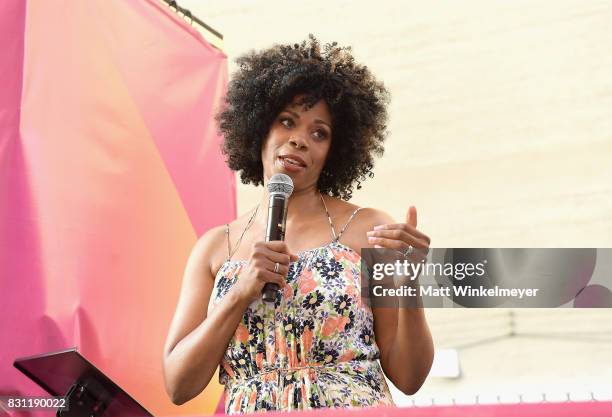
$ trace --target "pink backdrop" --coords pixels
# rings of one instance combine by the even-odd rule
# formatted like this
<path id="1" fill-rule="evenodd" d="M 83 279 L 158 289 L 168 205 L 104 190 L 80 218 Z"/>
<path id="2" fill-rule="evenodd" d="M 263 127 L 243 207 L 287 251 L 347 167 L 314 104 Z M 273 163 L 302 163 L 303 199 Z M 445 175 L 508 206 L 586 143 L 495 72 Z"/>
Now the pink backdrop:
<path id="1" fill-rule="evenodd" d="M 208 44 L 197 32 L 157 0 L 132 0 L 42 1 L 6 0 L 0 1 L 0 79 L 0 262 L 0 393 L 43 394 L 11 365 L 15 358 L 74 346 L 155 415 L 206 414 L 215 410 L 222 388 L 214 381 L 199 398 L 179 408 L 172 404 L 164 391 L 161 367 L 163 344 L 179 293 L 183 269 L 196 238 L 213 225 L 230 221 L 236 214 L 234 178 L 223 162 L 212 116 L 227 85 L 226 56 Z"/>

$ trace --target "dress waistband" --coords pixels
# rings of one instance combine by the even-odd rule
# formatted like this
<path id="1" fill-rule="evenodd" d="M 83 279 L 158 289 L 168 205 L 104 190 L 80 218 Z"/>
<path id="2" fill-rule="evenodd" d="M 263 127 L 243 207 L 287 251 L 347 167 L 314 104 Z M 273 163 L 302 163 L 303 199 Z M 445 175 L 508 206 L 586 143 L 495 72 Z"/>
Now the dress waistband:
<path id="1" fill-rule="evenodd" d="M 258 380 L 265 381 L 276 380 L 283 376 L 288 380 L 292 380 L 295 373 L 302 375 L 307 373 L 314 377 L 320 372 L 331 371 L 356 370 L 361 371 L 378 363 L 374 360 L 369 360 L 356 360 L 343 362 L 339 362 L 325 365 L 317 364 L 313 364 L 296 367 L 286 368 L 275 368 L 262 370 L 256 374 L 247 376 L 235 376 L 228 379 L 226 385 L 243 384 Z"/>

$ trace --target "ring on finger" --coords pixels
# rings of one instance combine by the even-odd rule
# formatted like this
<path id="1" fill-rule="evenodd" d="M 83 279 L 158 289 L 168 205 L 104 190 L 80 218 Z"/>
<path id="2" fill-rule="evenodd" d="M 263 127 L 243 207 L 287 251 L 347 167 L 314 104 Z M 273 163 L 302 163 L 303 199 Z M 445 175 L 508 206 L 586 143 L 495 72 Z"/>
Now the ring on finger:
<path id="1" fill-rule="evenodd" d="M 277 273 L 279 272 L 279 268 L 280 266 L 279 262 L 275 262 L 274 267 L 274 272 Z"/>
<path id="2" fill-rule="evenodd" d="M 407 246 L 409 247 L 402 253 L 407 257 L 410 256 L 414 251 L 414 247 L 411 245 Z"/>

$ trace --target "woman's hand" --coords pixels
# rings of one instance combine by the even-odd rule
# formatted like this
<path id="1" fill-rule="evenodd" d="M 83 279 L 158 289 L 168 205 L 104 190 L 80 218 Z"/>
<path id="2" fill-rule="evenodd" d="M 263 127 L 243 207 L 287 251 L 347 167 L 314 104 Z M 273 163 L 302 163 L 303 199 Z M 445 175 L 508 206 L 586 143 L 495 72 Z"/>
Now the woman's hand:
<path id="1" fill-rule="evenodd" d="M 287 275 L 290 262 L 298 259 L 297 255 L 290 253 L 285 242 L 281 241 L 262 241 L 254 243 L 246 268 L 239 278 L 235 286 L 239 296 L 250 302 L 262 297 L 262 289 L 267 282 L 278 284 L 281 289 L 286 285 L 285 278 Z M 274 272 L 276 261 L 279 265 L 278 272 Z"/>
<path id="2" fill-rule="evenodd" d="M 375 248 L 385 248 L 394 249 L 403 253 L 407 259 L 415 263 L 424 261 L 429 253 L 430 239 L 428 236 L 416 229 L 417 223 L 417 214 L 416 207 L 410 205 L 405 223 L 377 225 L 372 231 L 367 232 L 369 243 L 374 245 Z M 406 255 L 407 251 L 412 253 Z M 412 251 L 408 248 L 415 248 Z"/>

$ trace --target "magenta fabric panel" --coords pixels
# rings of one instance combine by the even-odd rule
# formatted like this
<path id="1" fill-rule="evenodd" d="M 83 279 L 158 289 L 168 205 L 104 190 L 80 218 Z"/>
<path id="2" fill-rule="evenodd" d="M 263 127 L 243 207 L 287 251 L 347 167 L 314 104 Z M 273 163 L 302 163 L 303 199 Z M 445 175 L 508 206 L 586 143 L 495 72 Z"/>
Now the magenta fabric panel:
<path id="1" fill-rule="evenodd" d="M 0 2 L 0 87 L 0 294 L 2 303 L 0 318 L 0 395 L 43 395 L 44 391 L 18 374 L 12 367 L 12 359 L 24 352 L 40 351 L 46 349 L 48 340 L 55 344 L 64 342 L 62 335 L 58 334 L 45 312 L 45 304 L 43 268 L 40 250 L 40 239 L 36 214 L 36 201 L 31 192 L 29 173 L 19 133 L 23 71 L 26 5 L 23 0 L 8 0 Z"/>
<path id="2" fill-rule="evenodd" d="M 210 227 L 236 218 L 235 176 L 224 164 L 212 115 L 225 93 L 227 78 L 226 56 L 211 46 L 181 18 L 156 0 L 132 1 L 34 1 L 8 0 L 0 2 L 0 20 L 3 86 L 0 95 L 0 285 L 3 303 L 0 321 L 0 393 L 39 394 L 32 383 L 11 366 L 15 358 L 74 346 L 156 415 L 209 414 L 215 410 L 222 388 L 213 382 L 199 398 L 179 408 L 170 403 L 164 389 L 161 367 L 163 343 L 176 305 L 185 263 L 195 239 Z"/>
<path id="3" fill-rule="evenodd" d="M 96 16 L 103 24 L 99 25 L 100 34 L 114 59 L 118 76 L 130 88 L 131 96 L 167 168 L 198 235 L 211 227 L 227 221 L 227 207 L 233 207 L 235 218 L 235 186 L 234 175 L 227 169 L 224 160 L 219 156 L 221 139 L 213 122 L 213 115 L 219 105 L 227 83 L 227 61 L 225 55 L 203 40 L 199 33 L 174 16 L 173 12 L 156 0 L 126 2 L 120 13 L 115 2 L 97 2 Z M 121 28 L 131 27 L 131 36 L 124 36 Z M 155 22 L 155 31 L 151 33 L 151 22 Z M 169 17 L 160 19 L 160 13 Z"/>

